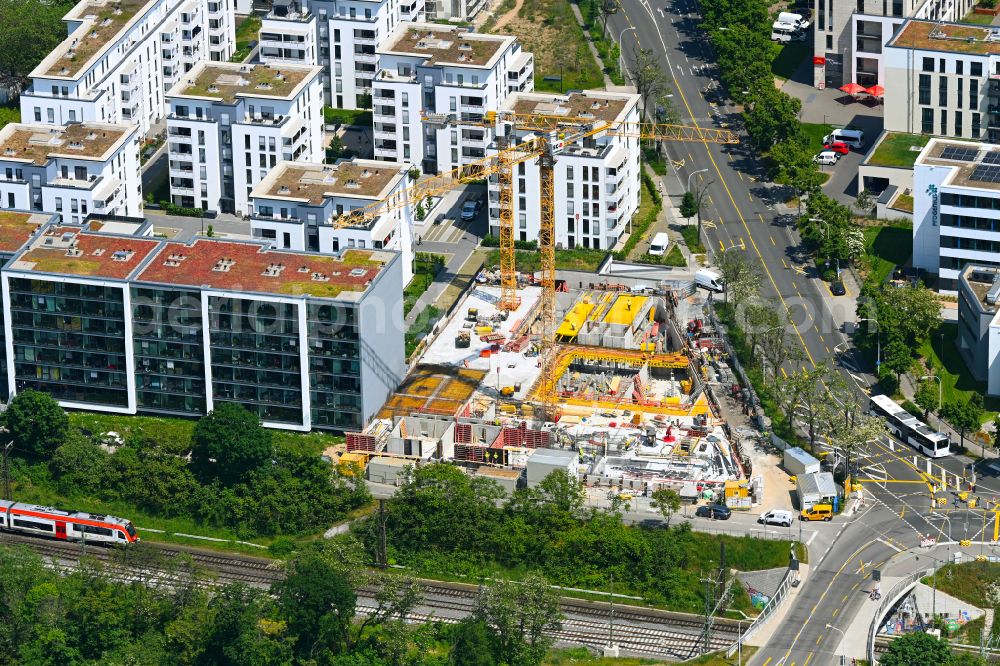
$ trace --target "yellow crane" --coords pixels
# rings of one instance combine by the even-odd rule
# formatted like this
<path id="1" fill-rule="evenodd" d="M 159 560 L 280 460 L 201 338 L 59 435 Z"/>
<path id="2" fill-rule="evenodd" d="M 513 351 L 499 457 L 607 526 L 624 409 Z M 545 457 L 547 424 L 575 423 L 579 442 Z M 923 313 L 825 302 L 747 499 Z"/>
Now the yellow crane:
<path id="1" fill-rule="evenodd" d="M 454 120 L 457 125 L 489 127 L 496 130 L 501 123 L 513 124 L 520 131 L 531 132 L 534 136 L 515 144 L 504 131 L 496 131 L 497 152 L 453 170 L 412 184 L 401 194 L 345 213 L 333 222 L 336 227 L 354 226 L 366 223 L 389 211 L 421 201 L 430 196 L 439 196 L 465 183 L 496 175 L 499 183 L 499 241 L 501 284 L 500 308 L 511 310 L 518 306 L 514 241 L 512 173 L 514 165 L 538 159 L 540 183 L 540 215 L 538 245 L 540 256 L 540 280 L 542 291 L 540 314 L 541 330 L 540 359 L 543 381 L 555 382 L 551 376 L 555 327 L 555 260 L 554 167 L 557 156 L 568 146 L 587 138 L 598 139 L 605 136 L 618 136 L 650 140 L 738 144 L 738 136 L 730 130 L 671 124 L 598 120 L 593 118 L 505 112 L 488 112 L 482 121 Z M 546 415 L 551 415 L 551 405 L 545 405 Z M 554 391 L 544 390 L 543 395 L 552 396 Z"/>

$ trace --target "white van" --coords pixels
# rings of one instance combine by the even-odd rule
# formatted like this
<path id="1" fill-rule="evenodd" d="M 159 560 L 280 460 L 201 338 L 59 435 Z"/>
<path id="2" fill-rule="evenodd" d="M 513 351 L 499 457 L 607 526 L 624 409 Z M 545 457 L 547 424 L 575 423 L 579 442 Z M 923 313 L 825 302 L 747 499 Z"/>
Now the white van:
<path id="1" fill-rule="evenodd" d="M 833 151 L 827 150 L 821 152 L 814 157 L 814 161 L 821 165 L 835 165 L 838 161 L 841 155 Z"/>
<path id="2" fill-rule="evenodd" d="M 771 40 L 782 43 L 787 43 L 796 37 L 797 28 L 791 24 L 777 21 L 772 24 Z"/>
<path id="3" fill-rule="evenodd" d="M 828 135 L 823 138 L 824 145 L 828 145 L 834 142 L 842 142 L 854 149 L 860 149 L 864 142 L 864 134 L 862 130 L 836 129 Z"/>
<path id="4" fill-rule="evenodd" d="M 786 12 L 780 12 L 776 20 L 779 22 L 791 24 L 801 30 L 807 30 L 810 25 L 809 21 L 804 18 L 801 14 Z"/>
<path id="5" fill-rule="evenodd" d="M 664 255 L 669 245 L 669 238 L 666 233 L 660 232 L 655 235 L 651 242 L 648 253 L 654 256 L 660 256 Z"/>
<path id="6" fill-rule="evenodd" d="M 697 287 L 701 287 L 714 292 L 722 292 L 724 288 L 721 274 L 709 269 L 699 269 L 695 274 L 694 280 Z"/>

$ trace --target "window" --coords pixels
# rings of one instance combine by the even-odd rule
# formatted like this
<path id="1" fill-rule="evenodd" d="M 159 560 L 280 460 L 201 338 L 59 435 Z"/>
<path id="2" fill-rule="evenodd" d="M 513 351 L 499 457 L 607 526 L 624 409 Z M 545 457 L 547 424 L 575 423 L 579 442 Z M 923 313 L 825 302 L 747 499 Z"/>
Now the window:
<path id="1" fill-rule="evenodd" d="M 922 108 L 921 113 L 922 133 L 927 134 L 933 134 L 933 110 L 929 108 Z"/>
<path id="2" fill-rule="evenodd" d="M 945 66 L 946 61 L 944 58 L 940 58 L 938 62 L 938 72 L 943 74 L 946 70 L 946 64 Z"/>
<path id="3" fill-rule="evenodd" d="M 933 72 L 934 66 L 934 59 L 929 57 L 924 57 L 922 61 L 922 71 L 927 72 Z"/>
<path id="4" fill-rule="evenodd" d="M 964 61 L 958 60 L 955 63 L 955 74 L 959 75 L 963 74 L 964 65 Z"/>
<path id="5" fill-rule="evenodd" d="M 55 208 L 56 212 L 62 212 L 63 208 L 63 202 L 61 197 L 56 197 L 55 200 Z"/>
<path id="6" fill-rule="evenodd" d="M 964 87 L 962 79 L 958 79 L 956 84 L 957 100 L 957 108 L 963 108 L 963 95 Z"/>
<path id="7" fill-rule="evenodd" d="M 940 135 L 946 135 L 948 131 L 947 126 L 947 111 L 942 109 L 940 112 Z"/>
<path id="8" fill-rule="evenodd" d="M 956 111 L 954 121 L 954 134 L 959 137 L 963 135 L 963 113 L 960 111 Z"/>
<path id="9" fill-rule="evenodd" d="M 979 81 L 975 79 L 970 79 L 969 84 L 969 109 L 974 108 L 978 105 L 979 91 Z"/>
<path id="10" fill-rule="evenodd" d="M 970 72 L 972 76 L 981 77 L 982 75 L 982 62 L 972 62 L 970 65 Z"/>
<path id="11" fill-rule="evenodd" d="M 40 123 L 42 121 L 41 110 L 39 107 L 34 107 L 34 117 L 35 121 Z"/>
<path id="12" fill-rule="evenodd" d="M 981 117 L 979 113 L 972 113 L 971 124 L 971 128 L 972 138 L 979 138 L 981 133 Z"/>
<path id="13" fill-rule="evenodd" d="M 931 76 L 928 74 L 919 74 L 918 95 L 918 103 L 922 105 L 929 105 L 931 102 Z"/>
<path id="14" fill-rule="evenodd" d="M 939 98 L 938 105 L 942 107 L 947 107 L 948 105 L 947 101 L 948 93 L 948 87 L 947 83 L 948 79 L 945 77 L 939 77 Z"/>
<path id="15" fill-rule="evenodd" d="M 14 518 L 12 522 L 14 526 L 29 529 L 41 531 L 52 532 L 54 527 L 52 525 L 29 520 Z"/>

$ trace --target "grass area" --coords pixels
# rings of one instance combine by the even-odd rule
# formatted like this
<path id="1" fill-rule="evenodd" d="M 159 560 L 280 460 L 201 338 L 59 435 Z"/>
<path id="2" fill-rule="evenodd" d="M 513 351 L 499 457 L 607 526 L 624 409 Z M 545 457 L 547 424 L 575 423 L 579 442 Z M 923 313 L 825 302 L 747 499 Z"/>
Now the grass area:
<path id="1" fill-rule="evenodd" d="M 981 393 L 984 397 L 986 411 L 984 422 L 994 419 L 1000 408 L 1000 397 L 986 395 L 986 382 L 977 381 L 969 371 L 955 344 L 958 333 L 958 324 L 946 322 L 940 325 L 916 350 L 935 374 L 941 378 L 943 403 L 965 401 L 974 393 Z"/>
<path id="2" fill-rule="evenodd" d="M 561 92 L 571 90 L 604 89 L 603 75 L 589 50 L 584 32 L 577 22 L 571 8 L 569 0 L 525 0 L 516 18 L 498 31 L 502 34 L 516 35 L 526 51 L 535 54 L 535 90 L 539 92 Z"/>
<path id="3" fill-rule="evenodd" d="M 801 64 L 804 59 L 812 55 L 812 45 L 808 42 L 792 41 L 783 45 L 773 43 L 775 54 L 771 67 L 772 74 L 783 80 L 789 80 L 795 71 Z"/>
<path id="4" fill-rule="evenodd" d="M 693 222 L 681 228 L 681 234 L 690 252 L 694 254 L 702 254 L 706 252 L 706 249 L 698 235 L 698 226 L 696 222 Z"/>
<path id="5" fill-rule="evenodd" d="M 555 250 L 555 267 L 560 270 L 595 271 L 607 255 L 607 251 L 582 248 Z M 533 251 L 517 250 L 515 264 L 518 271 L 531 273 L 540 270 L 540 253 Z M 489 251 L 483 265 L 490 266 L 499 265 L 499 249 Z"/>
<path id="6" fill-rule="evenodd" d="M 416 349 L 421 339 L 429 333 L 442 315 L 442 311 L 433 305 L 429 305 L 417 315 L 414 322 L 405 334 L 405 355 L 408 360 Z"/>
<path id="7" fill-rule="evenodd" d="M 668 663 L 662 661 L 646 658 L 633 658 L 629 657 L 615 658 L 605 657 L 593 654 L 587 648 L 579 647 L 578 648 L 556 649 L 550 651 L 542 661 L 542 666 L 645 666 Z M 725 657 L 724 653 L 715 653 L 699 657 L 680 663 L 694 666 L 739 666 L 749 663 L 750 659 L 758 648 L 751 646 L 744 646 L 742 652 L 742 662 L 738 661 L 737 656 L 730 658 Z"/>
<path id="8" fill-rule="evenodd" d="M 16 107 L 0 107 L 0 128 L 1 128 L 10 123 L 17 123 L 21 121 L 20 109 Z"/>
<path id="9" fill-rule="evenodd" d="M 927 585 L 935 585 L 938 590 L 981 608 L 988 608 L 992 605 L 987 598 L 986 593 L 989 587 L 994 584 L 1000 584 L 1000 563 L 986 562 L 966 562 L 959 564 L 946 564 L 937 571 L 936 577 L 927 577 L 920 581 Z M 977 646 L 981 639 L 980 630 L 983 620 L 979 619 L 964 626 L 956 633 L 960 635 L 965 634 L 967 642 Z M 1000 631 L 1000 614 L 995 614 L 991 632 L 995 635 Z"/>
<path id="10" fill-rule="evenodd" d="M 404 290 L 404 315 L 409 313 L 418 299 L 425 293 L 446 261 L 442 255 L 430 253 L 418 253 L 415 262 L 414 276 Z"/>
<path id="11" fill-rule="evenodd" d="M 610 27 L 606 33 L 602 33 L 603 22 L 597 10 L 597 2 L 588 1 L 582 3 L 578 2 L 586 29 L 593 42 L 604 67 L 604 73 L 608 75 L 616 85 L 625 85 L 625 79 L 618 69 L 621 53 L 618 45 L 613 39 Z"/>
<path id="12" fill-rule="evenodd" d="M 906 264 L 912 252 L 912 229 L 908 226 L 884 226 L 882 227 L 868 227 L 863 230 L 865 240 L 866 254 L 865 259 L 868 265 L 868 274 L 866 279 L 880 285 L 888 277 L 894 266 Z"/>
<path id="13" fill-rule="evenodd" d="M 230 59 L 233 62 L 242 62 L 250 55 L 251 49 L 251 42 L 257 41 L 262 21 L 260 17 L 255 15 L 250 15 L 241 20 L 236 27 L 235 35 L 236 41 L 236 47 L 234 52 Z"/>
<path id="14" fill-rule="evenodd" d="M 882 166 L 905 168 L 912 168 L 921 148 L 928 143 L 930 136 L 904 133 L 888 133 L 883 139 L 868 160 L 868 164 Z M 916 146 L 917 150 L 913 150 Z"/>
<path id="15" fill-rule="evenodd" d="M 991 25 L 994 19 L 993 14 L 979 14 L 974 11 L 970 11 L 962 20 L 961 23 L 980 25 Z"/>
<path id="16" fill-rule="evenodd" d="M 899 194 L 895 200 L 892 207 L 897 210 L 900 210 L 912 213 L 913 211 L 914 199 L 911 194 Z"/>
<path id="17" fill-rule="evenodd" d="M 324 107 L 323 111 L 324 117 L 324 123 L 329 124 L 357 125 L 364 126 L 371 126 L 373 116 L 371 110 L 363 110 L 335 109 L 331 107 Z"/>
<path id="18" fill-rule="evenodd" d="M 823 147 L 823 137 L 829 134 L 834 129 L 832 125 L 820 123 L 800 123 L 800 127 L 807 138 L 807 144 L 809 148 L 817 152 Z"/>
<path id="19" fill-rule="evenodd" d="M 738 659 L 737 655 L 730 657 L 726 657 L 724 652 L 715 653 L 704 655 L 688 661 L 681 662 L 681 664 L 696 666 L 742 666 L 749 663 L 758 648 L 754 646 L 743 645 L 742 650 L 742 659 Z"/>
<path id="20" fill-rule="evenodd" d="M 658 176 L 662 176 L 667 174 L 667 165 L 664 156 L 657 151 L 655 147 L 649 146 L 642 146 L 642 161 L 649 165 Z"/>
<path id="21" fill-rule="evenodd" d="M 679 247 L 675 243 L 663 257 L 662 263 L 669 266 L 682 267 L 686 267 L 687 263 Z"/>
<path id="22" fill-rule="evenodd" d="M 628 260 L 635 251 L 638 244 L 642 239 L 647 237 L 647 233 L 654 224 L 662 211 L 662 197 L 648 173 L 644 169 L 641 173 L 642 191 L 639 207 L 633 215 L 629 235 L 621 250 L 614 251 L 615 260 Z"/>

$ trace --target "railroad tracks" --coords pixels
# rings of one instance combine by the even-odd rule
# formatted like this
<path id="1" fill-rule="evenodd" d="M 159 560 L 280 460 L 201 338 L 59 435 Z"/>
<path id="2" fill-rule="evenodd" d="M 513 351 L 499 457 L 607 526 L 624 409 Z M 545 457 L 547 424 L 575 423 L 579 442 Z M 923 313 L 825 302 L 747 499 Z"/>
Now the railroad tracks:
<path id="1" fill-rule="evenodd" d="M 188 584 L 217 587 L 236 582 L 264 589 L 283 578 L 284 572 L 280 562 L 266 559 L 207 552 L 175 546 L 156 546 L 141 553 L 92 545 L 47 540 L 0 532 L 0 545 L 23 545 L 38 553 L 57 566 L 78 567 L 84 556 L 99 561 L 107 575 L 118 580 L 165 586 Z M 702 652 L 703 619 L 699 616 L 615 603 L 613 641 L 625 655 L 666 659 L 685 659 Z M 563 597 L 559 603 L 564 616 L 561 628 L 551 634 L 559 645 L 581 645 L 596 649 L 603 649 L 612 639 L 611 604 Z M 475 610 L 478 587 L 473 585 L 419 579 L 423 599 L 406 619 L 411 622 L 435 622 L 457 623 Z M 709 652 L 724 649 L 737 640 L 740 626 L 735 621 L 717 618 L 708 643 Z M 357 611 L 365 615 L 375 610 L 375 588 L 362 586 L 358 591 Z"/>

